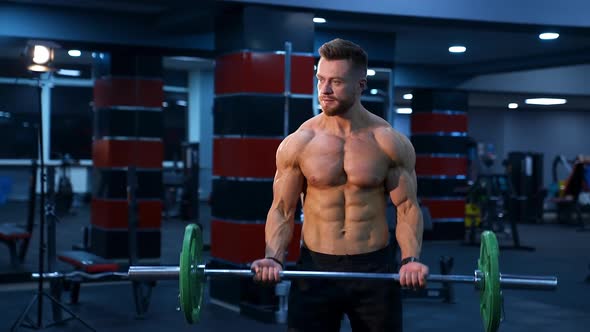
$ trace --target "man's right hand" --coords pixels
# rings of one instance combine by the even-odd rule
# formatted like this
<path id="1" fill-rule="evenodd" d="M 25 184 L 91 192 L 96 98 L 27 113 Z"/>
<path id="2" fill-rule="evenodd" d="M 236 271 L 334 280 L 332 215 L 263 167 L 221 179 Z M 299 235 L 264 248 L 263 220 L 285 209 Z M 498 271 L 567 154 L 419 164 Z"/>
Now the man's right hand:
<path id="1" fill-rule="evenodd" d="M 276 283 L 280 281 L 280 277 L 279 273 L 283 270 L 280 264 L 271 259 L 265 258 L 254 261 L 251 265 L 251 270 L 255 272 L 254 280 L 258 282 L 271 283 Z"/>

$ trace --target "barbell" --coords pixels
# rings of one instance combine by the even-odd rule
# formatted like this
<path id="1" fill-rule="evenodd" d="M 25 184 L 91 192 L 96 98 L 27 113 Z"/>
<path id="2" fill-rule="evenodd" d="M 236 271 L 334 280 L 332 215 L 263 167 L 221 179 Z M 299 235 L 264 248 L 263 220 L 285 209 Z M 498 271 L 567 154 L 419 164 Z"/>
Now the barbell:
<path id="1" fill-rule="evenodd" d="M 472 284 L 480 291 L 480 312 L 486 332 L 496 332 L 501 321 L 502 288 L 510 288 L 536 290 L 555 290 L 558 282 L 555 276 L 532 276 L 505 274 L 499 272 L 499 251 L 498 244 L 495 234 L 490 231 L 484 231 L 481 237 L 480 256 L 478 260 L 478 268 L 473 275 L 442 275 L 432 274 L 426 278 L 428 282 L 440 282 Z M 199 321 L 203 298 L 206 277 L 230 276 L 245 277 L 253 277 L 255 273 L 251 270 L 243 269 L 209 269 L 203 264 L 201 228 L 194 224 L 188 224 L 185 229 L 179 266 L 130 266 L 128 273 L 129 280 L 157 280 L 178 279 L 180 291 L 180 306 L 188 323 L 195 323 Z M 370 279 L 399 281 L 399 274 L 381 273 L 335 272 L 313 271 L 298 271 L 287 270 L 280 272 L 281 279 L 298 279 L 302 278 L 325 279 Z"/>

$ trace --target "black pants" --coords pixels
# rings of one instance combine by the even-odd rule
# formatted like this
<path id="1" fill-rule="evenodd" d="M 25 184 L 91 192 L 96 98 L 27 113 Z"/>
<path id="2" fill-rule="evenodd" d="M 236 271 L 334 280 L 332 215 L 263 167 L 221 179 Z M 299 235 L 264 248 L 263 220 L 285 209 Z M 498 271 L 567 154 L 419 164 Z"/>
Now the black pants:
<path id="1" fill-rule="evenodd" d="M 398 283 L 392 280 L 342 280 L 320 279 L 294 279 L 291 285 L 289 297 L 288 320 L 289 331 L 314 331 L 331 332 L 340 330 L 340 324 L 344 314 L 348 316 L 353 331 L 369 331 L 373 332 L 395 331 L 402 331 L 402 313 L 400 288 Z M 385 273 L 395 273 L 397 269 L 394 256 L 394 251 L 391 246 L 374 252 L 356 255 L 330 255 L 313 252 L 303 246 L 296 270 L 338 271 Z"/>

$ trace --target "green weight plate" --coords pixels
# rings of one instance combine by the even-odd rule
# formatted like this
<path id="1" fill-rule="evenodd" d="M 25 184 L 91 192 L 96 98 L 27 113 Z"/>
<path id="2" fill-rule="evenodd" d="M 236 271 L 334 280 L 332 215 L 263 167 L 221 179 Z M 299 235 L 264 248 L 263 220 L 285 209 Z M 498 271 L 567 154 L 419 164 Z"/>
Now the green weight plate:
<path id="1" fill-rule="evenodd" d="M 190 224 L 186 226 L 185 231 L 180 259 L 179 283 L 180 289 L 180 305 L 183 312 L 188 323 L 197 323 L 200 318 L 200 314 L 204 290 L 204 277 L 203 272 L 196 267 L 203 261 L 202 252 L 202 234 L 200 228 L 194 224 Z"/>
<path id="2" fill-rule="evenodd" d="M 495 332 L 498 330 L 501 318 L 501 295 L 500 284 L 499 261 L 499 252 L 498 243 L 495 234 L 489 230 L 482 233 L 481 239 L 480 256 L 478 263 L 478 268 L 483 274 L 484 280 L 484 284 L 480 292 L 480 311 L 484 326 L 485 332 Z"/>

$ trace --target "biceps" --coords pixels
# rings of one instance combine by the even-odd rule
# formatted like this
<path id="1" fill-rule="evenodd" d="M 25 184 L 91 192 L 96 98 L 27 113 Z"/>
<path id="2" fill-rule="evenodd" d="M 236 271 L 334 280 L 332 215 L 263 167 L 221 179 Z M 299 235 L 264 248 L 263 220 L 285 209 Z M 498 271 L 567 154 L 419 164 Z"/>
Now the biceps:
<path id="1" fill-rule="evenodd" d="M 299 169 L 293 168 L 277 171 L 273 185 L 273 207 L 278 208 L 286 212 L 293 210 L 296 208 L 300 195 L 303 189 L 304 179 L 303 175 Z"/>

